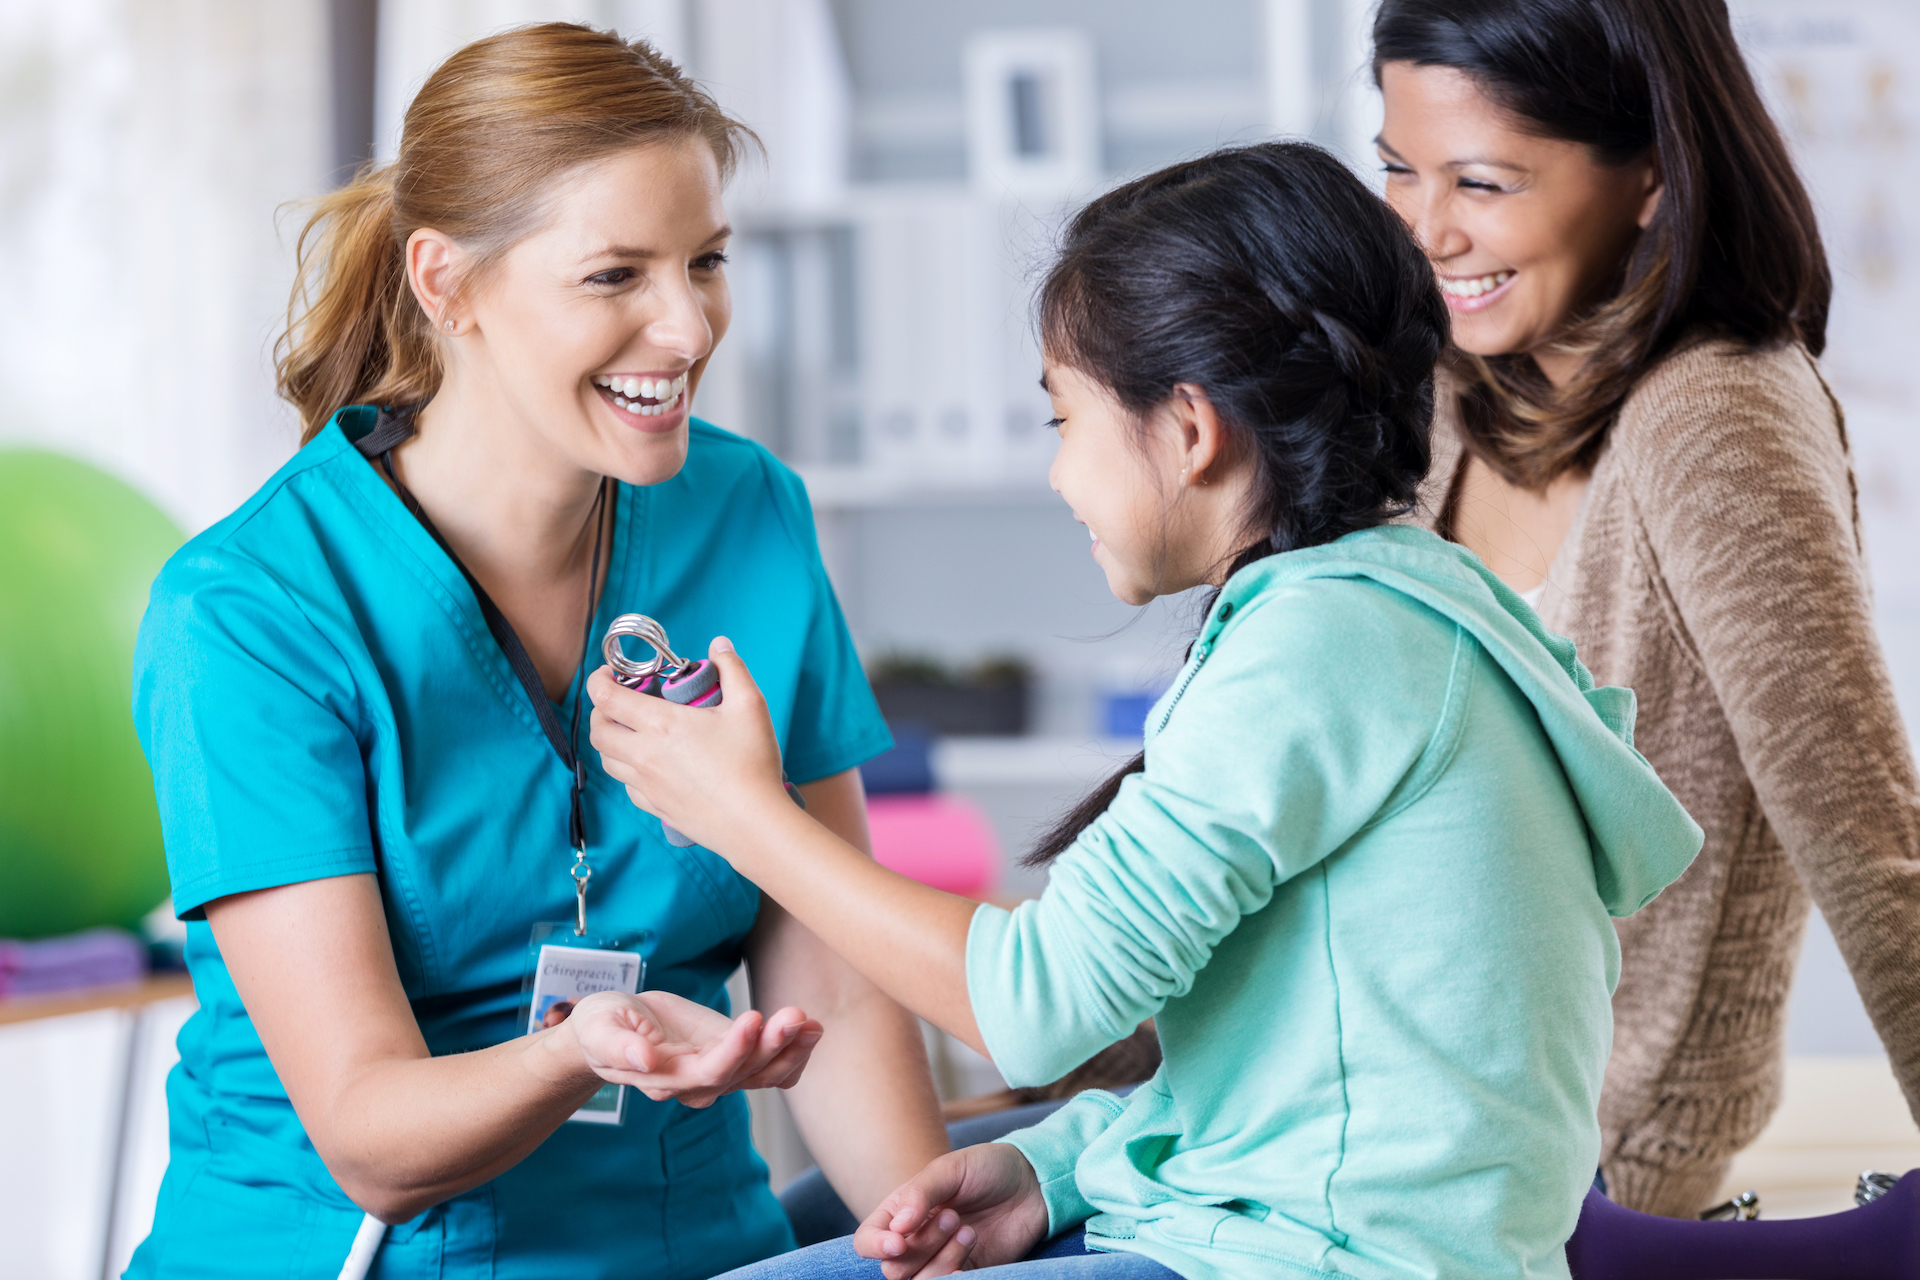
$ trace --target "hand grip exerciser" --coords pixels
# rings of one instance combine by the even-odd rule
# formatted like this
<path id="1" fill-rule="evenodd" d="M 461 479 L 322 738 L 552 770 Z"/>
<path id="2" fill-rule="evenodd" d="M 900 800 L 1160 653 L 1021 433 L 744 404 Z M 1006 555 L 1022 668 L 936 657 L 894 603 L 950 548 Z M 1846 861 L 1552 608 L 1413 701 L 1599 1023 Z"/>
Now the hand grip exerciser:
<path id="1" fill-rule="evenodd" d="M 642 614 L 623 614 L 613 620 L 603 641 L 603 656 L 614 672 L 615 681 L 628 688 L 684 706 L 706 708 L 721 705 L 723 695 L 716 666 L 706 658 L 690 662 L 673 653 L 662 625 Z M 653 658 L 637 662 L 625 653 L 621 639 L 628 635 L 638 639 L 654 650 Z M 690 847 L 694 842 L 663 821 L 663 831 L 669 843 L 677 847 Z M 806 805 L 798 789 L 782 778 L 788 794 L 804 811 Z"/>

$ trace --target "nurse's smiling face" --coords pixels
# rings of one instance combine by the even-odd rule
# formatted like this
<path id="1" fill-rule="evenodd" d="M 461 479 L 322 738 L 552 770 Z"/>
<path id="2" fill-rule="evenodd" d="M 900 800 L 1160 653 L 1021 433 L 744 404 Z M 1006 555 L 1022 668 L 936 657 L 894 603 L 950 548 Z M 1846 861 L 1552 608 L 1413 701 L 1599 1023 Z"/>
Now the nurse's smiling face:
<path id="1" fill-rule="evenodd" d="M 707 361 L 729 325 L 731 307 L 724 267 L 728 236 L 719 166 L 706 142 L 693 138 L 633 147 L 578 170 L 553 188 L 540 229 L 511 247 L 442 313 L 457 318 L 445 345 L 448 378 L 442 393 L 471 414 L 502 415 L 581 470 L 647 486 L 675 476 L 686 459 L 689 407 Z M 449 264 L 458 269 L 459 251 L 450 247 Z"/>

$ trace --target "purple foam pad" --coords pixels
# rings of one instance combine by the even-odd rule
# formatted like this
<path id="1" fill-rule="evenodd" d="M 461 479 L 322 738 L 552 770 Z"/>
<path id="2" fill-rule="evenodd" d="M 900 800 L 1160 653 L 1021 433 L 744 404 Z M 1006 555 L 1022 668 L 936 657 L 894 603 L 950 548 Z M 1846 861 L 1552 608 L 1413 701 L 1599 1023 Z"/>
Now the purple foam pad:
<path id="1" fill-rule="evenodd" d="M 1755 1277 L 1791 1277 L 1795 1280 L 1909 1280 L 1920 1275 L 1920 1170 L 1903 1176 L 1885 1196 L 1853 1210 L 1814 1218 L 1771 1221 L 1688 1221 L 1641 1214 L 1615 1204 L 1593 1189 L 1588 1192 L 1566 1254 L 1573 1280 L 1751 1280 Z"/>
<path id="2" fill-rule="evenodd" d="M 672 677 L 665 680 L 660 689 L 660 696 L 676 704 L 699 707 L 710 707 L 720 705 L 722 698 L 717 669 L 710 661 L 702 659 Z"/>

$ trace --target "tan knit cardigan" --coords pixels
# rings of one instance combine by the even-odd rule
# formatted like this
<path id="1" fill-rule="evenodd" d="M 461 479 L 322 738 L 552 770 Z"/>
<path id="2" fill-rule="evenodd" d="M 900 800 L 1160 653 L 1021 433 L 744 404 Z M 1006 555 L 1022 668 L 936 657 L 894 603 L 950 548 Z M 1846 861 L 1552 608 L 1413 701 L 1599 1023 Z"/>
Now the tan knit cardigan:
<path id="1" fill-rule="evenodd" d="M 1623 955 L 1613 1051 L 1602 1096 L 1603 1166 L 1614 1199 L 1642 1211 L 1688 1216 L 1711 1202 L 1734 1154 L 1758 1134 L 1780 1098 L 1784 1007 L 1811 896 L 1830 923 L 1910 1105 L 1920 1117 L 1920 787 L 1874 628 L 1844 418 L 1808 354 L 1797 346 L 1749 355 L 1725 343 L 1701 343 L 1670 357 L 1644 377 L 1612 426 L 1574 524 L 1553 565 L 1538 610 L 1548 627 L 1572 638 L 1598 681 L 1634 688 L 1640 708 L 1635 742 L 1707 834 L 1701 855 L 1677 883 L 1618 929 Z M 1435 425 L 1435 458 L 1417 519 L 1444 532 L 1463 454 L 1453 395 L 1443 394 Z"/>

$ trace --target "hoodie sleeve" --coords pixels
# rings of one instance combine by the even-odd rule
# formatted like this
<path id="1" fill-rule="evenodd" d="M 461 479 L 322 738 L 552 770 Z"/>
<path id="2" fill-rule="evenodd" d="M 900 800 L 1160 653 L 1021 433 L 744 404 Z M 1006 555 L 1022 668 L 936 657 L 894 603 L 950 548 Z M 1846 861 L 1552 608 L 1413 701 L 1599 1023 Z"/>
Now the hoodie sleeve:
<path id="1" fill-rule="evenodd" d="M 1154 711 L 1144 772 L 1128 777 L 1114 803 L 1053 866 L 1045 895 L 1009 911 L 985 904 L 973 916 L 966 950 L 969 993 L 981 1033 L 1000 1072 L 1016 1087 L 1055 1081 L 1187 991 L 1221 939 L 1270 901 L 1276 886 L 1314 866 L 1378 814 L 1427 755 L 1448 707 L 1463 640 L 1457 627 L 1385 587 L 1349 578 L 1295 583 L 1246 602 L 1236 618 L 1230 587 L 1172 692 Z"/>
<path id="2" fill-rule="evenodd" d="M 1089 1219 L 1097 1210 L 1080 1191 L 1075 1175 L 1080 1156 L 1124 1111 L 1127 1104 L 1117 1096 L 1099 1089 L 1080 1093 L 1036 1125 L 1004 1135 L 996 1140 L 1014 1146 L 1028 1161 L 1038 1178 L 1049 1215 L 1048 1236 L 1056 1235 Z"/>

